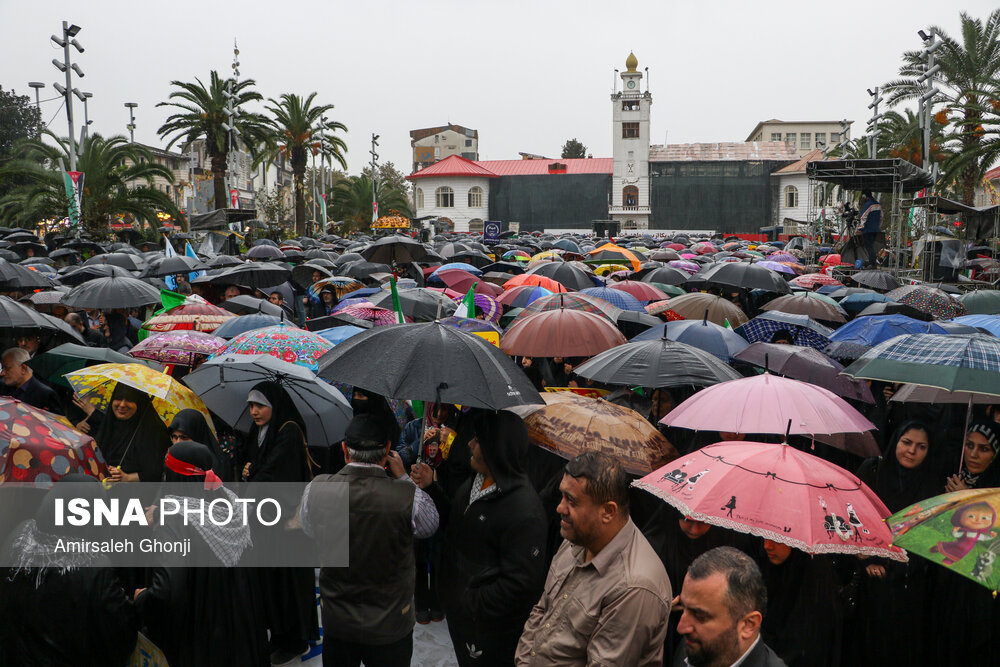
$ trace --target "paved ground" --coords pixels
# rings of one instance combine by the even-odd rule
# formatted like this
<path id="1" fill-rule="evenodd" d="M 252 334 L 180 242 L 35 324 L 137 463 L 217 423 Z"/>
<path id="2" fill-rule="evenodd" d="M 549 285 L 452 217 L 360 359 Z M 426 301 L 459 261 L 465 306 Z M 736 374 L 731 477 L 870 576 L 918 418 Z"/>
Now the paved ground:
<path id="1" fill-rule="evenodd" d="M 425 667 L 458 667 L 445 621 L 424 625 L 416 624 L 414 631 L 414 650 L 411 665 Z M 321 646 L 315 646 L 308 657 L 303 658 L 303 666 L 310 667 L 322 667 Z"/>

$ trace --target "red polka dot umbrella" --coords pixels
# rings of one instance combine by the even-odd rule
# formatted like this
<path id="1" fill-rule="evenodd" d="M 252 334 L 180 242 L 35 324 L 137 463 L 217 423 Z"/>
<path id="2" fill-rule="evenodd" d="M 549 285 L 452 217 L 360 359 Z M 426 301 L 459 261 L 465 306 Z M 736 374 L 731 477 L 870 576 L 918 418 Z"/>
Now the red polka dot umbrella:
<path id="1" fill-rule="evenodd" d="M 53 482 L 70 473 L 83 473 L 102 480 L 106 474 L 106 465 L 93 439 L 73 429 L 64 419 L 15 399 L 1 398 L 0 403 L 0 483 L 7 482 L 31 483 L 45 488 Z"/>

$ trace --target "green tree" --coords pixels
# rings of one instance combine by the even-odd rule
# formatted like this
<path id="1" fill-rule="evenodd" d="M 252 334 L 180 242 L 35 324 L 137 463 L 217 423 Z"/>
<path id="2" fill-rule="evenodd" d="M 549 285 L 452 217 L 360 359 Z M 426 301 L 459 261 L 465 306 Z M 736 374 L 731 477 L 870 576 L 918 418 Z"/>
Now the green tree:
<path id="1" fill-rule="evenodd" d="M 259 215 L 260 219 L 280 224 L 286 220 L 290 209 L 285 203 L 286 187 L 275 187 L 259 190 L 255 194 L 255 205 Z"/>
<path id="2" fill-rule="evenodd" d="M 131 143 L 123 136 L 105 138 L 99 134 L 91 134 L 78 148 L 77 169 L 84 173 L 81 219 L 83 227 L 97 236 L 106 236 L 110 224 L 117 215 L 123 215 L 158 226 L 157 211 L 167 212 L 176 218 L 181 215 L 167 194 L 151 186 L 157 177 L 173 183 L 173 174 L 166 166 L 155 164 L 151 153 L 143 146 Z M 32 226 L 40 220 L 66 217 L 69 203 L 65 190 L 62 165 L 69 164 L 69 142 L 46 130 L 42 132 L 54 145 L 37 138 L 24 140 L 15 147 L 15 158 L 0 166 L 0 182 L 12 176 L 25 182 L 0 198 L 0 221 L 6 224 Z"/>
<path id="3" fill-rule="evenodd" d="M 394 190 L 408 191 L 409 187 L 405 174 L 396 169 L 393 162 L 388 161 L 378 166 L 376 177 L 378 188 L 388 188 Z M 362 174 L 370 178 L 372 171 L 370 165 L 363 168 Z"/>
<path id="4" fill-rule="evenodd" d="M 27 96 L 21 96 L 12 91 L 8 92 L 0 88 L 0 166 L 13 157 L 13 149 L 17 142 L 38 137 L 43 128 L 40 112 Z M 16 182 L 11 177 L 0 182 L 0 197 L 18 185 L 23 185 L 24 181 Z"/>
<path id="5" fill-rule="evenodd" d="M 885 113 L 879 124 L 880 129 L 878 157 L 902 158 L 920 167 L 923 161 L 922 133 L 918 116 L 910 109 L 904 109 L 902 114 L 895 111 Z M 932 161 L 940 164 L 949 159 L 953 154 L 946 144 L 947 138 L 944 134 L 945 123 L 939 121 L 940 116 L 935 116 L 932 120 L 930 143 Z"/>
<path id="6" fill-rule="evenodd" d="M 267 119 L 268 133 L 266 144 L 254 164 L 275 159 L 281 153 L 289 160 L 294 177 L 295 193 L 295 222 L 297 234 L 303 234 L 306 214 L 305 191 L 305 177 L 309 155 L 325 156 L 346 168 L 345 154 L 347 150 L 346 143 L 334 133 L 338 131 L 347 132 L 347 127 L 337 121 L 327 121 L 322 133 L 320 127 L 323 116 L 335 107 L 331 104 L 312 106 L 317 93 L 313 92 L 304 98 L 294 94 L 283 94 L 279 100 L 269 99 L 268 111 L 273 115 Z"/>
<path id="7" fill-rule="evenodd" d="M 333 192 L 330 214 L 330 218 L 350 223 L 352 228 L 365 229 L 371 226 L 372 206 L 372 185 L 370 177 L 366 174 L 358 176 L 350 176 L 338 183 Z M 401 215 L 409 217 L 412 213 L 407 192 L 398 188 L 378 186 L 378 202 L 380 215 L 388 214 L 392 210 L 398 211 Z"/>
<path id="8" fill-rule="evenodd" d="M 565 159 L 578 158 L 585 158 L 587 154 L 587 147 L 575 138 L 568 139 L 563 145 L 561 152 L 561 158 Z"/>
<path id="9" fill-rule="evenodd" d="M 170 84 L 176 88 L 169 96 L 169 101 L 157 104 L 181 110 L 171 115 L 157 131 L 162 138 L 172 137 L 167 146 L 168 150 L 179 141 L 189 143 L 204 139 L 213 177 L 214 201 L 216 209 L 228 207 L 229 198 L 225 181 L 230 150 L 237 148 L 230 143 L 230 133 L 222 125 L 230 123 L 226 112 L 228 102 L 226 94 L 231 89 L 238 113 L 235 117 L 235 127 L 243 143 L 253 154 L 265 135 L 265 119 L 262 115 L 244 110 L 242 106 L 250 102 L 262 100 L 262 96 L 254 90 L 255 82 L 252 78 L 238 81 L 222 78 L 213 69 L 207 88 L 199 78 L 193 83 L 173 80 Z"/>
<path id="10" fill-rule="evenodd" d="M 941 27 L 933 26 L 943 45 L 935 53 L 935 63 L 942 67 L 934 78 L 936 87 L 941 91 L 931 102 L 938 107 L 948 107 L 960 113 L 948 123 L 947 141 L 954 144 L 954 155 L 943 163 L 943 182 L 956 182 L 958 194 L 963 203 L 972 204 L 976 185 L 1000 153 L 1000 147 L 994 141 L 987 145 L 991 150 L 984 150 L 984 112 L 992 101 L 1000 99 L 1000 8 L 991 13 L 984 21 L 972 18 L 964 12 L 960 14 L 960 39 L 952 38 Z M 915 100 L 926 91 L 917 79 L 926 71 L 926 62 L 921 51 L 905 51 L 899 73 L 901 78 L 888 82 L 884 87 L 890 105 Z"/>

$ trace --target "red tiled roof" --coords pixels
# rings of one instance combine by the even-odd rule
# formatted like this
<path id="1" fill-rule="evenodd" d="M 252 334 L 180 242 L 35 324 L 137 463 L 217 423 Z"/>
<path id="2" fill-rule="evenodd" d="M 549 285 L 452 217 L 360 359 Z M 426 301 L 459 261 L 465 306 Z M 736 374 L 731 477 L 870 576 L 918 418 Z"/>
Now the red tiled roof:
<path id="1" fill-rule="evenodd" d="M 799 160 L 773 173 L 776 174 L 785 174 L 806 173 L 808 163 L 812 161 L 823 161 L 825 158 L 822 149 L 814 149 L 805 155 Z"/>
<path id="2" fill-rule="evenodd" d="M 553 159 L 549 160 L 537 159 L 498 160 L 480 161 L 475 163 L 499 176 L 542 175 L 550 174 L 550 165 L 554 164 L 565 165 L 565 170 L 558 168 L 558 174 L 611 174 L 613 170 L 613 158 L 579 158 L 575 159 Z"/>
<path id="3" fill-rule="evenodd" d="M 474 162 L 457 155 L 452 155 L 426 168 L 413 173 L 406 178 L 413 179 L 433 177 L 451 177 L 456 176 L 495 178 L 499 175 L 479 165 L 482 163 Z"/>

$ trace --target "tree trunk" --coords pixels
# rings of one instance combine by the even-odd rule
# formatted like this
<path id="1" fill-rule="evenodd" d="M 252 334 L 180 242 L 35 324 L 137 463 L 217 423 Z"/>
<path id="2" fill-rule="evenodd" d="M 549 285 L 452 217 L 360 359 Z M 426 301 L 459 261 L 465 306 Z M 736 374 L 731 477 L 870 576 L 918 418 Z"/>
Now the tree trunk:
<path id="1" fill-rule="evenodd" d="M 226 171 L 226 154 L 213 152 L 211 155 L 211 167 L 213 175 L 214 197 L 214 209 L 223 209 L 229 207 L 229 194 L 227 190 L 225 181 Z"/>
<path id="2" fill-rule="evenodd" d="M 302 235 L 305 222 L 304 172 L 297 169 L 294 171 L 295 189 L 295 231 L 296 235 Z"/>

